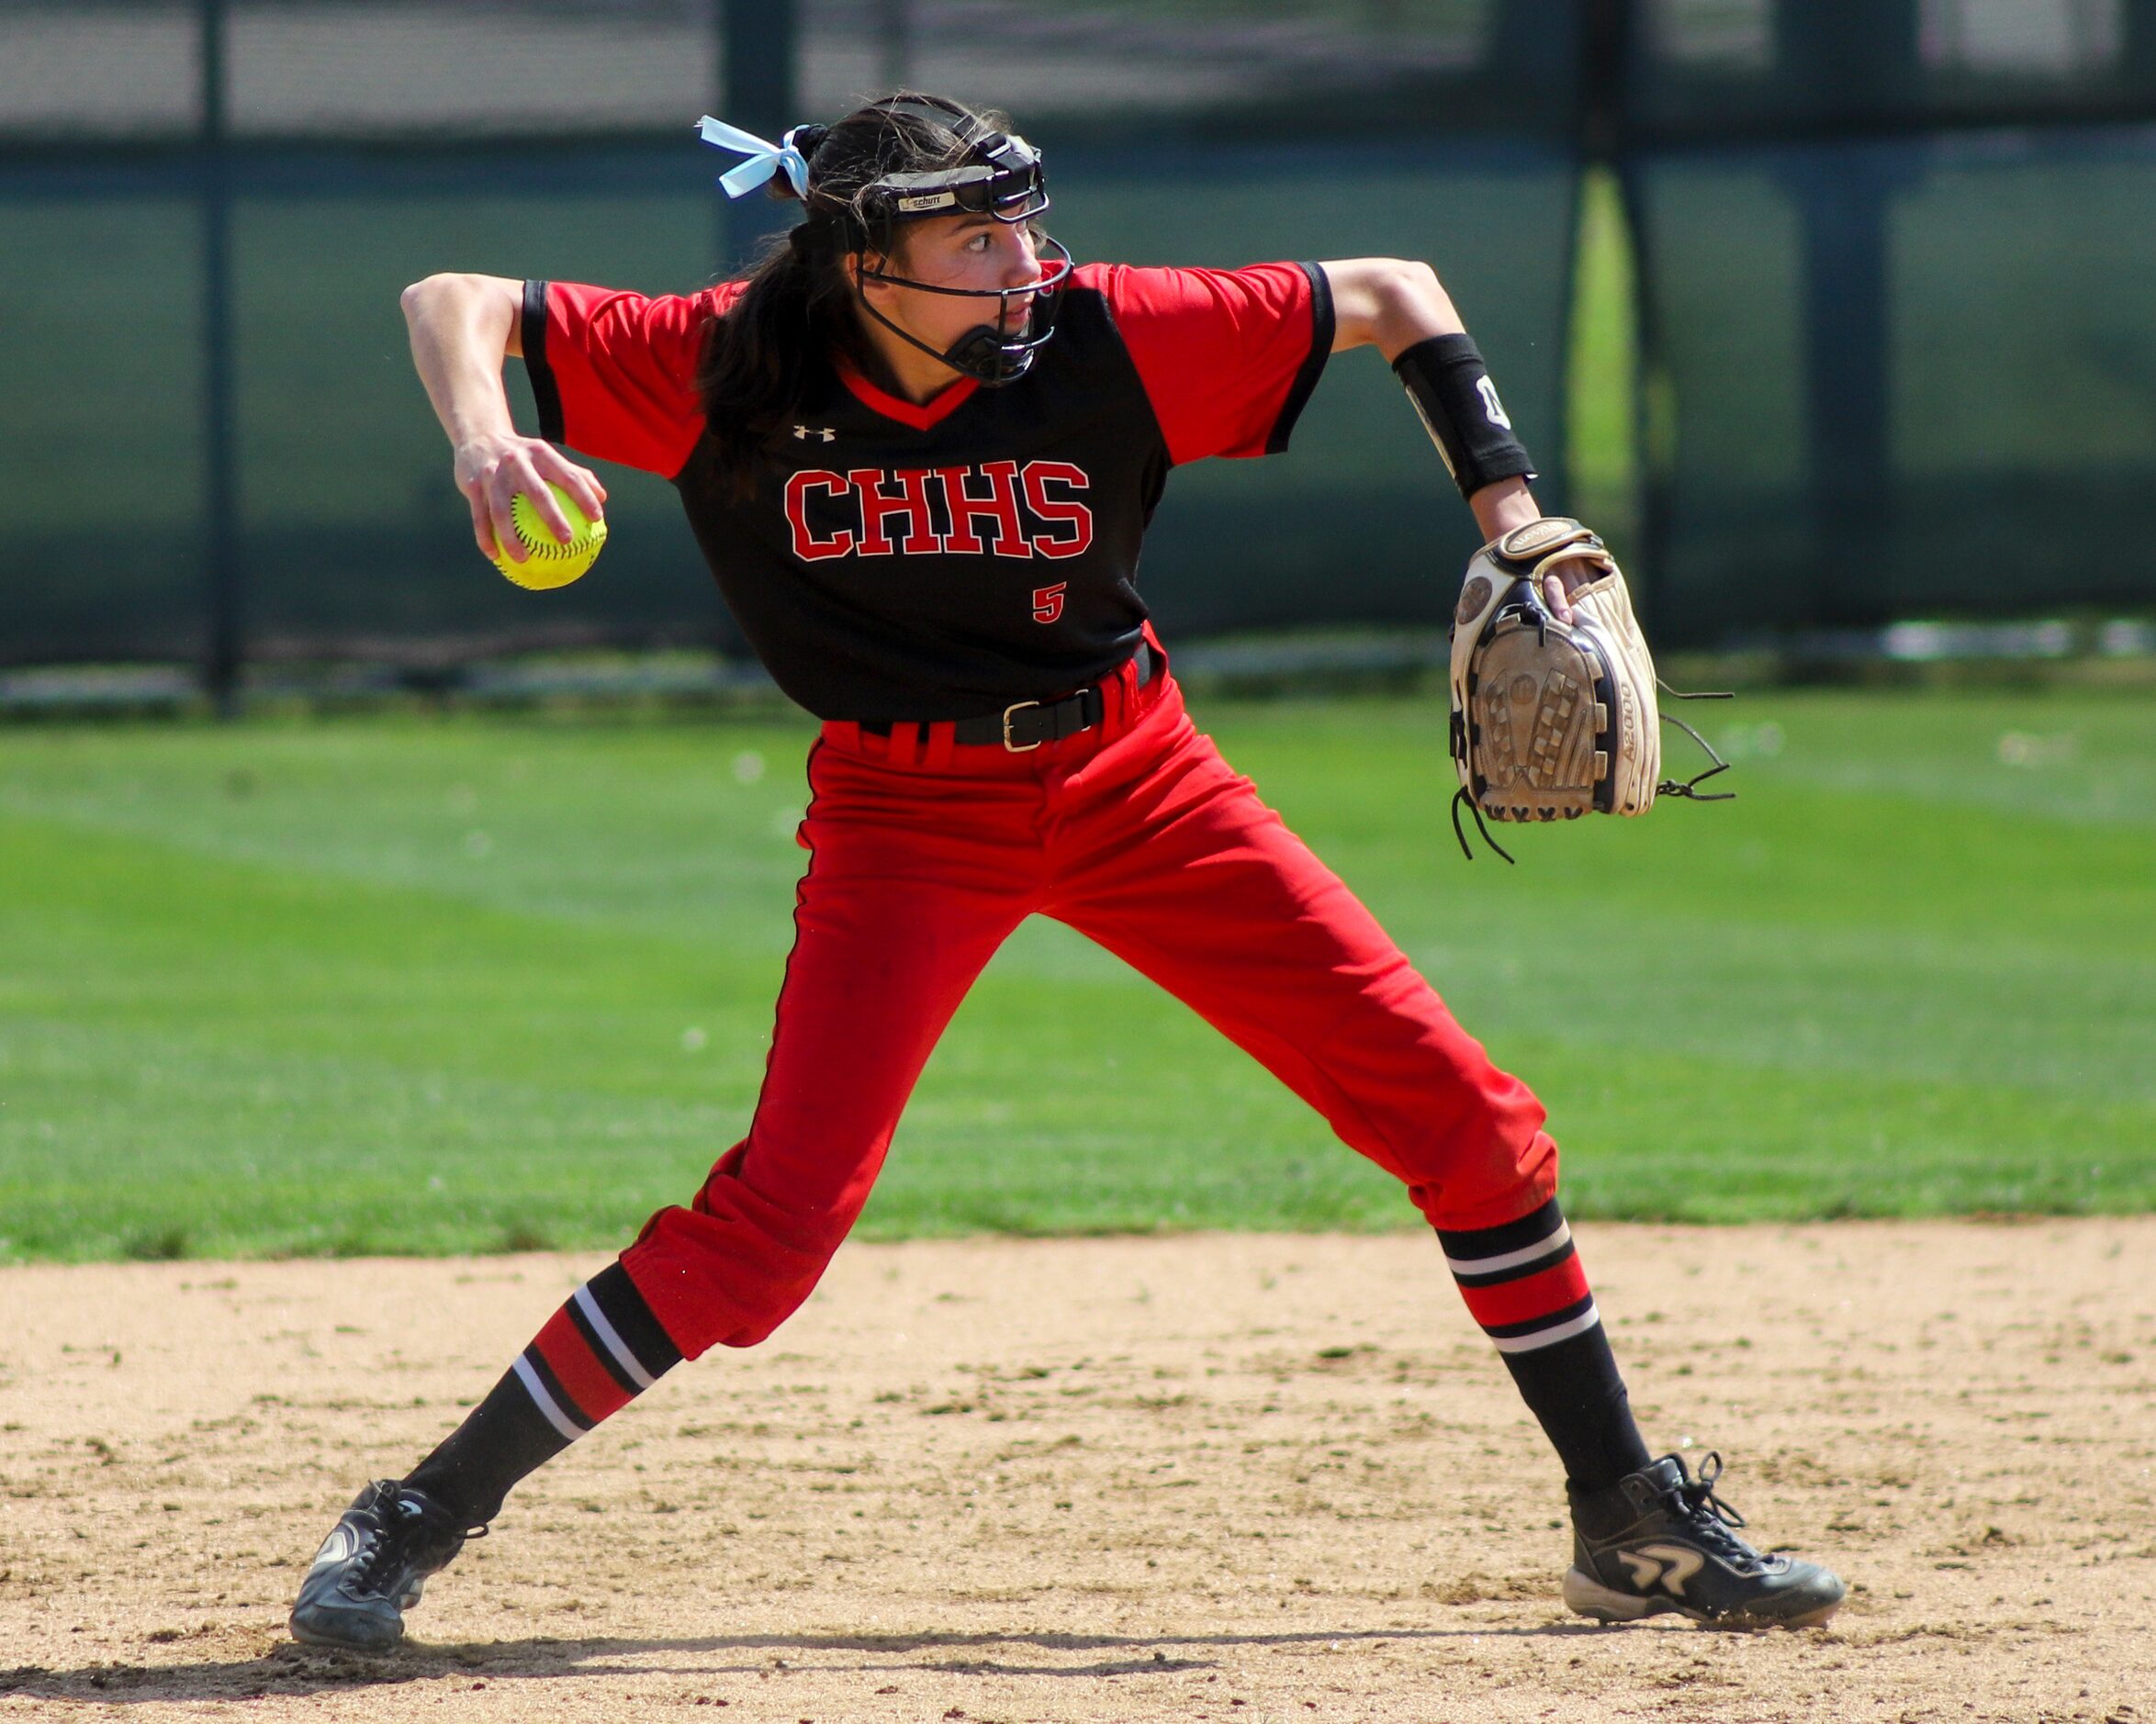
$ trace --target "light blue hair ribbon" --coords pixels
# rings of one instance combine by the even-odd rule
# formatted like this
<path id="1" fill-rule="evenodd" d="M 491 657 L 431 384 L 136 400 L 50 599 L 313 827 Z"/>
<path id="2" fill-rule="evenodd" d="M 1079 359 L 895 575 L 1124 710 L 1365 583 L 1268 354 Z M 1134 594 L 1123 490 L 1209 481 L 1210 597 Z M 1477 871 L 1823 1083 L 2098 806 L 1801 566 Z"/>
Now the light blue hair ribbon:
<path id="1" fill-rule="evenodd" d="M 768 182 L 782 168 L 798 196 L 807 198 L 808 168 L 806 160 L 793 142 L 796 130 L 789 130 L 778 145 L 712 117 L 704 116 L 698 122 L 702 141 L 750 158 L 721 176 L 718 183 L 730 198 L 737 198 Z"/>

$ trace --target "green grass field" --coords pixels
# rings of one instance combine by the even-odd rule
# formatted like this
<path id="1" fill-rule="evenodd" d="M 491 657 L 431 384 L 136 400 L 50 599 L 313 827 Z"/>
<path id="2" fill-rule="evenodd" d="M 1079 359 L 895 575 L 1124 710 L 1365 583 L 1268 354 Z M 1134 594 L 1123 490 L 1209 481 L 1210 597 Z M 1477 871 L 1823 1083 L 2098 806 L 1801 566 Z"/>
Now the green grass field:
<path id="1" fill-rule="evenodd" d="M 488 1249 L 617 1243 L 656 1205 L 685 1196 L 747 1121 L 788 939 L 805 729 L 780 722 L 517 720 L 466 715 L 0 730 L 0 1259 Z M 1458 858 L 1443 813 L 1451 780 L 1428 701 L 1200 707 L 1230 756 L 1364 894 L 1471 1026 L 1549 1102 L 1578 1213 L 1699 1219 L 2142 1209 L 2156 1203 L 2156 709 L 2141 695 L 1757 694 L 1712 724 L 1739 758 L 1739 802 L 1518 835 L 1519 868 Z M 993 966 L 933 1061 L 862 1227 L 870 1234 L 1223 1227 L 1378 1228 L 1416 1223 L 1401 1194 L 1201 1023 L 1062 929 L 1030 924 Z"/>

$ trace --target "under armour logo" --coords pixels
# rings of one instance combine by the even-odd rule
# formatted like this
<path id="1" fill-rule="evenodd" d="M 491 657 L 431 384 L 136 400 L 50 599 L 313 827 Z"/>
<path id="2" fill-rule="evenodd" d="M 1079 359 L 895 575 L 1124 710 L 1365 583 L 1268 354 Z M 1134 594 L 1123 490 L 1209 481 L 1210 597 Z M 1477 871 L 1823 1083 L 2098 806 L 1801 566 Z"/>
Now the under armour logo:
<path id="1" fill-rule="evenodd" d="M 1486 375 L 1476 380 L 1476 387 L 1484 403 L 1487 420 L 1491 423 L 1508 430 L 1512 429 L 1512 424 L 1499 400 L 1493 382 Z"/>
<path id="2" fill-rule="evenodd" d="M 798 441 L 806 441 L 814 439 L 828 444 L 836 440 L 836 429 L 828 427 L 814 427 L 803 424 L 795 424 L 791 434 Z"/>
<path id="3" fill-rule="evenodd" d="M 1697 1550 L 1668 1544 L 1643 1546 L 1638 1551 L 1617 1551 L 1618 1558 L 1626 1567 L 1636 1588 L 1643 1593 L 1652 1591 L 1659 1581 L 1671 1596 L 1683 1596 L 1685 1582 L 1698 1573 L 1704 1563 L 1704 1555 Z"/>

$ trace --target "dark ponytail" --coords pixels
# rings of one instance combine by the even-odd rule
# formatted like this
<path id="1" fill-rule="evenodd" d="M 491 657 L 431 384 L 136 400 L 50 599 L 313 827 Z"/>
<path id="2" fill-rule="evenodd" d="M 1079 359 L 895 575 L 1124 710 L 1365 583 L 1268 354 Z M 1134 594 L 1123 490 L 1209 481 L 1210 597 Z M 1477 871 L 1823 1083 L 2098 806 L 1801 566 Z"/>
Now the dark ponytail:
<path id="1" fill-rule="evenodd" d="M 849 254 L 888 241 L 870 233 L 860 211 L 866 188 L 891 172 L 929 172 L 960 163 L 969 152 L 955 132 L 910 114 L 889 111 L 895 102 L 920 103 L 949 113 L 955 120 L 1005 124 L 1000 116 L 978 114 L 945 98 L 902 91 L 863 107 L 831 128 L 796 128 L 793 141 L 810 165 L 807 213 L 789 232 L 769 240 L 751 266 L 735 278 L 746 285 L 729 310 L 710 324 L 697 381 L 720 481 L 738 498 L 751 491 L 759 470 L 796 419 L 807 387 L 837 354 L 861 364 L 869 355 L 846 265 Z M 769 182 L 771 196 L 792 200 L 792 187 L 781 173 Z"/>

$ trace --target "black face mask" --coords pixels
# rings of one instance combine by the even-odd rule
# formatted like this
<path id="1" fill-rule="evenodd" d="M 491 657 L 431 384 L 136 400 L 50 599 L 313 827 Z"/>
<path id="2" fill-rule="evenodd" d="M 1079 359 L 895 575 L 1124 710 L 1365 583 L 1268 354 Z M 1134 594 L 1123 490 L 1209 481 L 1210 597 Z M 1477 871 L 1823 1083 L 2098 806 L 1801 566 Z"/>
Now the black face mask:
<path id="1" fill-rule="evenodd" d="M 949 349 L 938 351 L 894 324 L 870 303 L 863 285 L 856 285 L 863 311 L 910 345 L 985 386 L 997 387 L 1016 381 L 1029 370 L 1036 353 L 1052 336 L 1062 287 L 1073 266 L 1069 252 L 1057 241 L 1043 235 L 1040 242 L 1048 256 L 1048 267 L 1039 282 L 1005 289 L 957 288 L 925 283 L 862 264 L 858 283 L 879 282 L 943 296 L 995 301 L 993 320 L 971 329 Z M 1011 308 L 1013 299 L 1030 297 L 1027 311 L 1014 319 Z"/>
<path id="2" fill-rule="evenodd" d="M 1052 337 L 1060 293 L 1073 265 L 1066 247 L 1043 234 L 1050 264 L 1039 282 L 1005 290 L 956 288 L 924 283 L 863 264 L 856 285 L 865 312 L 906 342 L 986 386 L 1003 386 L 1026 375 L 1037 352 Z M 1005 225 L 1033 224 L 1050 207 L 1040 153 L 1018 137 L 922 104 L 902 103 L 892 109 L 950 129 L 975 157 L 958 168 L 887 174 L 867 188 L 858 205 L 857 251 L 878 252 L 888 262 L 900 224 L 946 215 L 985 215 Z M 995 301 L 992 319 L 970 330 L 949 348 L 939 352 L 899 328 L 869 304 L 863 285 L 870 280 L 944 296 Z M 1014 321 L 1010 307 L 1017 297 L 1029 297 L 1027 311 Z"/>

